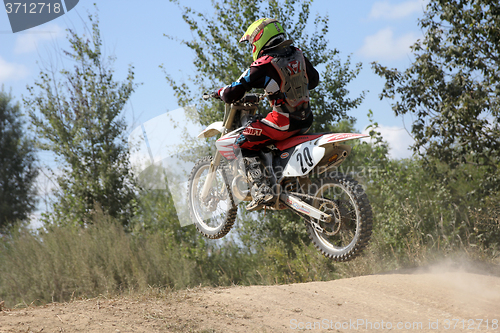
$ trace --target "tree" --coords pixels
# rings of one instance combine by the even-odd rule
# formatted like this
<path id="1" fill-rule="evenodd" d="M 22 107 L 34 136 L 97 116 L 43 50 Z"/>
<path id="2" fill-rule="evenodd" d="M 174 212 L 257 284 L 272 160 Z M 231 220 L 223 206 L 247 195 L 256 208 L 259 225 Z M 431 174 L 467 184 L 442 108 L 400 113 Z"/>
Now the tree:
<path id="1" fill-rule="evenodd" d="M 499 180 L 498 171 L 500 151 L 500 69 L 500 3 L 484 0 L 465 1 L 461 0 L 431 0 L 419 25 L 425 32 L 424 39 L 411 46 L 416 58 L 408 70 L 401 72 L 395 69 L 389 69 L 379 64 L 373 64 L 375 72 L 387 80 L 380 98 L 400 98 L 392 105 L 396 115 L 412 114 L 416 116 L 412 128 L 412 132 L 415 139 L 414 151 L 429 160 L 435 159 L 443 162 L 453 169 L 460 165 L 469 163 L 486 169 L 498 176 L 485 180 L 483 188 L 496 189 Z"/>
<path id="2" fill-rule="evenodd" d="M 98 25 L 98 19 L 89 14 L 92 29 L 88 37 L 78 35 L 72 29 L 68 30 L 68 39 L 72 50 L 63 52 L 74 64 L 73 70 L 63 70 L 58 73 L 42 71 L 35 87 L 28 87 L 30 96 L 24 100 L 33 124 L 39 137 L 44 141 L 39 145 L 43 149 L 53 151 L 58 161 L 62 163 L 62 175 L 57 180 L 60 188 L 56 194 L 57 198 L 51 220 L 62 223 L 86 224 L 92 222 L 91 215 L 95 210 L 99 210 L 127 224 L 134 211 L 135 197 L 134 182 L 130 172 L 129 155 L 125 134 L 126 124 L 121 114 L 130 96 L 135 88 L 133 66 L 129 67 L 127 79 L 123 82 L 116 82 L 107 61 L 112 62 L 112 58 L 106 59 L 102 52 L 102 42 Z"/>
<path id="3" fill-rule="evenodd" d="M 19 104 L 12 105 L 12 95 L 5 93 L 3 89 L 0 92 L 0 206 L 0 228 L 7 227 L 17 220 L 26 220 L 35 207 L 35 180 L 39 171 L 36 166 L 35 147 L 33 139 L 26 135 L 24 129 L 25 122 L 21 113 Z"/>
<path id="4" fill-rule="evenodd" d="M 364 97 L 364 93 L 355 98 L 348 98 L 349 92 L 346 87 L 351 80 L 355 78 L 361 68 L 361 64 L 357 64 L 354 69 L 350 68 L 350 56 L 343 64 L 338 56 L 339 50 L 329 48 L 328 42 L 324 37 L 328 31 L 328 16 L 318 16 L 313 20 L 309 20 L 311 0 L 307 1 L 292 0 L 280 1 L 223 0 L 212 2 L 215 12 L 212 18 L 187 7 L 181 7 L 185 21 L 193 32 L 194 40 L 180 42 L 195 52 L 193 63 L 196 70 L 195 76 L 191 78 L 192 86 L 185 83 L 178 83 L 172 78 L 171 73 L 167 73 L 167 79 L 174 89 L 179 105 L 186 106 L 199 101 L 202 93 L 235 81 L 253 61 L 249 46 L 237 43 L 250 24 L 261 17 L 272 17 L 278 19 L 283 25 L 288 37 L 294 40 L 294 44 L 301 49 L 320 72 L 320 85 L 311 92 L 311 103 L 315 118 L 312 131 L 328 131 L 335 121 L 349 118 L 347 111 L 356 108 Z M 217 101 L 210 101 L 198 106 L 201 121 L 205 124 L 222 119 L 223 104 Z M 175 39 L 172 35 L 167 37 Z M 307 32 L 314 29 L 312 33 Z M 170 1 L 180 3 L 175 0 Z"/>

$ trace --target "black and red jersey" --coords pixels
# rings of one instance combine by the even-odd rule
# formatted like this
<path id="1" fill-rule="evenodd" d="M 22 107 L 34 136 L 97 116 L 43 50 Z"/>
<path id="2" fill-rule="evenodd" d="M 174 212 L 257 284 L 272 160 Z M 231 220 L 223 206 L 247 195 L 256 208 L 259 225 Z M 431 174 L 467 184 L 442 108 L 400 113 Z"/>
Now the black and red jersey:
<path id="1" fill-rule="evenodd" d="M 309 61 L 299 49 L 290 46 L 275 55 L 269 54 L 263 56 L 256 60 L 240 77 L 236 82 L 218 90 L 219 95 L 224 102 L 231 103 L 241 99 L 245 93 L 253 88 L 263 88 L 268 96 L 273 109 L 265 118 L 255 120 L 247 126 L 235 144 L 245 150 L 258 150 L 272 142 L 281 141 L 308 128 L 312 125 L 313 117 L 309 104 L 309 90 L 315 88 L 319 82 L 319 74 Z M 290 89 L 296 89 L 295 93 Z"/>
<path id="2" fill-rule="evenodd" d="M 274 57 L 271 55 L 264 55 L 255 61 L 240 77 L 240 78 L 231 84 L 219 90 L 219 94 L 222 100 L 227 103 L 231 103 L 240 99 L 244 96 L 245 93 L 253 88 L 263 88 L 269 94 L 279 91 L 282 84 L 282 80 L 279 73 L 271 62 Z M 304 56 L 306 67 L 306 71 L 308 79 L 308 89 L 313 89 L 319 84 L 319 75 L 308 59 Z M 298 48 L 290 47 L 290 52 L 301 52 Z"/>

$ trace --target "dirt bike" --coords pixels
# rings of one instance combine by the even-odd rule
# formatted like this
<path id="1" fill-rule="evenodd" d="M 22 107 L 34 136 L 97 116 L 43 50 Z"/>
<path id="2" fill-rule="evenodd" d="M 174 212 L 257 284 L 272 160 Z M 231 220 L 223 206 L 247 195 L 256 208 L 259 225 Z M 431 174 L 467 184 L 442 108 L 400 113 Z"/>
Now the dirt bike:
<path id="1" fill-rule="evenodd" d="M 260 151 L 260 157 L 264 164 L 266 175 L 270 180 L 275 198 L 274 202 L 261 208 L 278 211 L 289 208 L 304 219 L 309 236 L 316 247 L 323 255 L 337 261 L 347 261 L 352 259 L 362 251 L 370 239 L 372 227 L 372 210 L 363 187 L 350 177 L 333 171 L 327 177 L 329 170 L 335 170 L 344 161 L 351 151 L 351 147 L 343 144 L 345 141 L 367 137 L 367 135 L 350 133 L 333 133 L 303 134 L 299 133 L 283 141 L 277 142 Z M 188 192 L 190 216 L 199 232 L 209 239 L 222 238 L 230 231 L 237 217 L 238 202 L 251 200 L 250 187 L 241 158 L 236 157 L 234 150 L 234 142 L 244 130 L 244 126 L 250 117 L 255 115 L 260 101 L 266 97 L 261 94 L 247 94 L 240 100 L 231 104 L 226 104 L 223 121 L 213 123 L 198 135 L 198 139 L 222 135 L 215 143 L 217 151 L 214 157 L 208 156 L 200 159 L 192 169 L 188 184 Z M 204 94 L 203 99 L 217 98 L 216 94 Z"/>

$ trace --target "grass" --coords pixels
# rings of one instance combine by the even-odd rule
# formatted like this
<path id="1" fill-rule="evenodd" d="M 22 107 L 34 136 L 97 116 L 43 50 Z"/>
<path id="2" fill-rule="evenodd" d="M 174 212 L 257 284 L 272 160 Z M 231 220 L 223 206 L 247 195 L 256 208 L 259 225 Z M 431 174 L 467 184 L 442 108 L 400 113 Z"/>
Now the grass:
<path id="1" fill-rule="evenodd" d="M 3 243 L 0 249 L 0 299 L 5 300 L 7 306 L 26 305 L 34 301 L 45 303 L 66 301 L 76 297 L 91 297 L 99 295 L 114 294 L 134 290 L 141 291 L 153 286 L 162 286 L 168 288 L 182 288 L 197 282 L 191 280 L 196 264 L 184 257 L 182 248 L 173 246 L 161 235 L 149 235 L 147 239 L 126 234 L 118 223 L 105 219 L 86 229 L 67 227 L 54 227 L 47 231 L 35 234 L 26 229 L 19 230 Z"/>
<path id="2" fill-rule="evenodd" d="M 244 249 L 229 241 L 220 246 L 215 242 L 183 243 L 173 237 L 171 232 L 127 233 L 120 224 L 104 216 L 97 218 L 94 224 L 86 228 L 62 226 L 54 226 L 45 231 L 36 233 L 23 227 L 0 241 L 0 299 L 8 308 L 68 301 L 79 298 L 92 298 L 100 295 L 114 296 L 126 293 L 150 293 L 154 289 L 162 292 L 200 286 L 267 285 L 329 280 L 392 271 L 403 268 L 423 266 L 460 254 L 462 260 L 499 264 L 498 245 L 481 243 L 483 233 L 467 233 L 448 235 L 438 231 L 432 236 L 419 232 L 422 220 L 406 208 L 408 214 L 399 223 L 406 227 L 407 235 L 397 249 L 387 242 L 387 235 L 376 224 L 371 242 L 363 255 L 348 263 L 334 263 L 324 257 L 310 244 L 301 243 L 294 248 L 295 256 L 291 257 L 279 239 L 257 251 Z M 499 233 L 500 224 L 495 211 L 469 213 L 467 230 L 485 230 L 491 233 Z"/>

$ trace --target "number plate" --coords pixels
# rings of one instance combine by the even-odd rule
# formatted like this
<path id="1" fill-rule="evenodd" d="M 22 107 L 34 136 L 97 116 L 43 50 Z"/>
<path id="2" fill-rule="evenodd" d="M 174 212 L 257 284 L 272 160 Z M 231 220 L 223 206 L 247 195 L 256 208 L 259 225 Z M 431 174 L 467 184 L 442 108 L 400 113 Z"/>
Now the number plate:
<path id="1" fill-rule="evenodd" d="M 283 176 L 288 177 L 302 176 L 308 174 L 320 161 L 324 157 L 325 148 L 316 146 L 313 141 L 309 141 L 301 144 L 296 147 L 288 163 L 285 167 L 283 172 Z"/>

